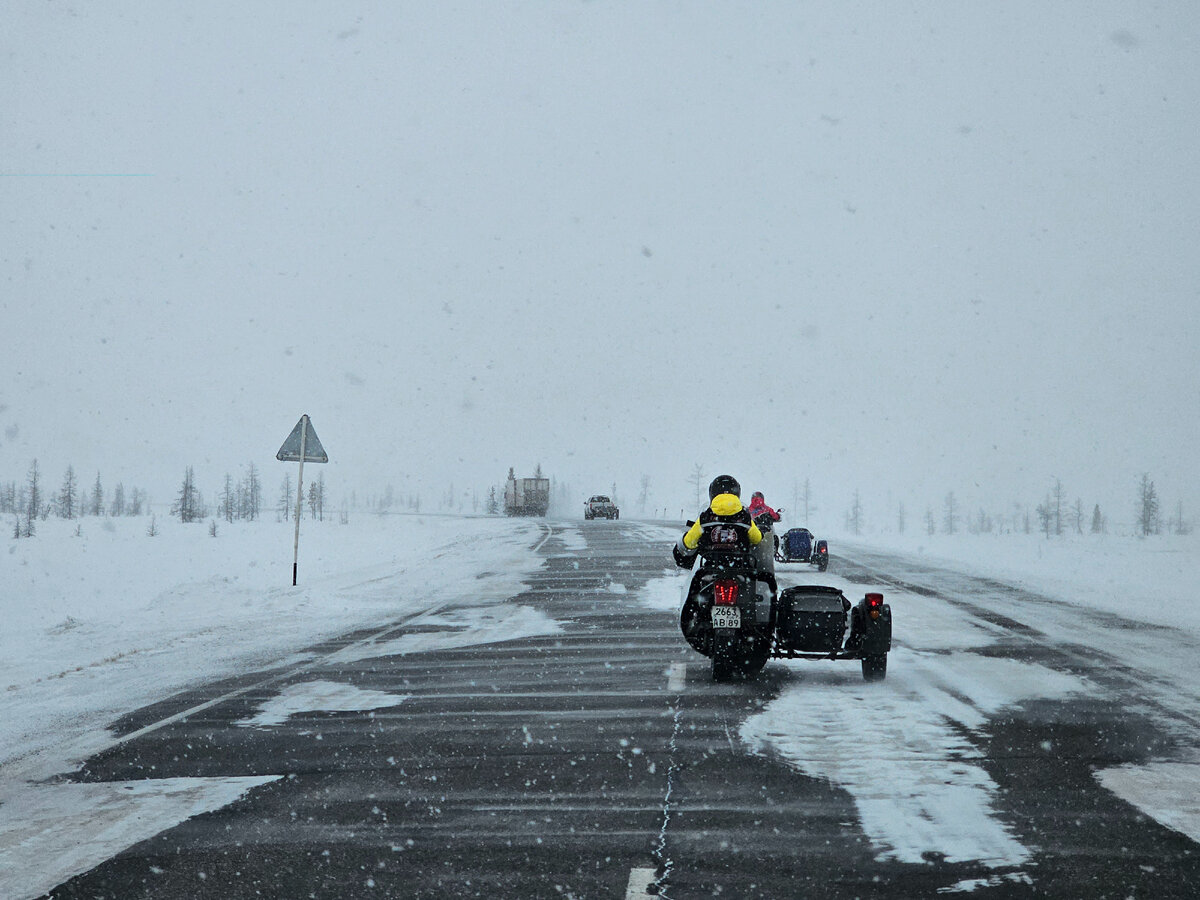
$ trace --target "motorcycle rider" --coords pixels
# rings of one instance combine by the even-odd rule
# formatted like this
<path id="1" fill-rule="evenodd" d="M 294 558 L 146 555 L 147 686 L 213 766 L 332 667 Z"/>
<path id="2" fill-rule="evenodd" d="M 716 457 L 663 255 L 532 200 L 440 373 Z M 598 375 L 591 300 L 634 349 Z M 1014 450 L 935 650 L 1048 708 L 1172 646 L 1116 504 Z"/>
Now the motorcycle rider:
<path id="1" fill-rule="evenodd" d="M 766 504 L 763 492 L 757 491 L 753 493 L 748 510 L 751 517 L 761 528 L 764 524 L 769 526 L 771 523 L 780 521 L 781 517 L 778 512 Z M 764 520 L 763 515 L 769 517 Z"/>
<path id="2" fill-rule="evenodd" d="M 705 578 L 711 575 L 713 567 L 720 569 L 726 564 L 736 567 L 740 564 L 750 568 L 758 585 L 756 592 L 762 600 L 769 600 L 776 592 L 777 586 L 773 570 L 763 571 L 757 561 L 761 548 L 769 546 L 763 539 L 762 533 L 740 501 L 740 484 L 731 475 L 720 475 L 709 485 L 710 505 L 702 511 L 673 548 L 673 558 L 679 568 L 692 569 L 699 556 L 705 556 L 705 565 L 691 578 L 681 616 L 681 627 L 688 643 L 708 656 L 712 632 L 708 624 L 708 614 L 695 605 L 693 600 L 700 592 Z M 770 604 L 758 603 L 762 616 L 769 616 Z"/>
<path id="3" fill-rule="evenodd" d="M 720 475 L 709 484 L 710 505 L 698 515 L 687 532 L 683 534 L 673 549 L 674 562 L 681 568 L 692 569 L 697 556 L 714 551 L 741 551 L 746 555 L 763 540 L 762 533 L 740 501 L 740 483 L 730 475 Z"/>
<path id="4" fill-rule="evenodd" d="M 773 524 L 781 520 L 781 511 L 777 511 L 766 504 L 763 492 L 757 490 L 752 496 L 748 511 L 751 517 L 763 532 L 773 531 Z M 778 555 L 779 536 L 773 534 L 773 553 Z M 767 562 L 767 567 L 773 571 L 773 558 Z M 764 560 L 765 556 L 760 550 L 760 561 Z"/>

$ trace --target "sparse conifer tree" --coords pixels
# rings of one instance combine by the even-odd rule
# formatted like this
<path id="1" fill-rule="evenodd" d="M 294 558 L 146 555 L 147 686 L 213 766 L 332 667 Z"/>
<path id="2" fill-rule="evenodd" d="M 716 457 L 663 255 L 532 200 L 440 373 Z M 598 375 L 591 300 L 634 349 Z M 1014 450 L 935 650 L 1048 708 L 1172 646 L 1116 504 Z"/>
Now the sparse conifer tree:
<path id="1" fill-rule="evenodd" d="M 114 491 L 113 500 L 110 509 L 111 516 L 124 516 L 126 511 L 126 505 L 125 489 L 123 483 L 118 483 Z"/>
<path id="2" fill-rule="evenodd" d="M 219 510 L 219 514 L 225 519 L 227 523 L 232 523 L 234 519 L 236 498 L 234 490 L 232 477 L 228 472 L 225 477 L 224 486 L 220 497 Z"/>
<path id="3" fill-rule="evenodd" d="M 934 515 L 931 507 L 927 507 L 925 517 L 925 521 L 927 534 L 931 536 L 936 533 L 936 524 Z"/>
<path id="4" fill-rule="evenodd" d="M 495 515 L 499 513 L 499 502 L 496 495 L 496 488 L 493 484 L 490 489 L 486 506 L 486 510 L 489 515 Z"/>
<path id="5" fill-rule="evenodd" d="M 262 506 L 262 489 L 260 475 L 253 461 L 248 464 L 245 487 L 247 496 L 247 518 L 253 521 L 260 517 Z"/>
<path id="6" fill-rule="evenodd" d="M 185 471 L 185 477 L 179 493 L 171 511 L 172 515 L 178 515 L 182 523 L 194 522 L 199 518 L 201 504 L 195 483 L 193 468 L 189 465 Z"/>
<path id="7" fill-rule="evenodd" d="M 103 494 L 100 473 L 98 472 L 91 494 L 88 513 L 93 516 L 100 516 L 104 514 Z"/>
<path id="8" fill-rule="evenodd" d="M 29 472 L 27 482 L 26 507 L 26 518 L 23 533 L 23 537 L 33 537 L 36 532 L 35 522 L 41 514 L 42 502 L 40 483 L 40 472 L 36 458 L 32 462 Z"/>
<path id="9" fill-rule="evenodd" d="M 1102 532 L 1103 528 L 1103 520 L 1099 505 L 1097 503 L 1094 507 L 1091 526 L 1091 534 L 1098 534 Z"/>
<path id="10" fill-rule="evenodd" d="M 13 514 L 17 513 L 16 496 L 16 483 L 11 481 L 0 486 L 0 513 Z"/>
<path id="11" fill-rule="evenodd" d="M 899 534 L 903 535 L 905 533 L 906 519 L 906 512 L 905 505 L 902 500 L 898 505 L 897 525 Z"/>
<path id="12" fill-rule="evenodd" d="M 58 511 L 60 516 L 67 519 L 74 519 L 79 513 L 78 487 L 77 480 L 72 466 L 70 464 L 64 476 L 63 482 L 58 494 Z"/>

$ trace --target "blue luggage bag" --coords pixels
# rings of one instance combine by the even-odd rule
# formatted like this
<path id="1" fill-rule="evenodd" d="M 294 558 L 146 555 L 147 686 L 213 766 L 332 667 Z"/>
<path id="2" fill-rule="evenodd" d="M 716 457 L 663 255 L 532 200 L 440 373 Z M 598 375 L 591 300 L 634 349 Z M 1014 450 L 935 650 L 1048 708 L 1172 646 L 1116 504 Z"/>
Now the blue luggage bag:
<path id="1" fill-rule="evenodd" d="M 806 561 L 810 559 L 812 547 L 812 534 L 806 529 L 798 528 L 787 531 L 784 537 L 784 555 L 788 560 Z"/>

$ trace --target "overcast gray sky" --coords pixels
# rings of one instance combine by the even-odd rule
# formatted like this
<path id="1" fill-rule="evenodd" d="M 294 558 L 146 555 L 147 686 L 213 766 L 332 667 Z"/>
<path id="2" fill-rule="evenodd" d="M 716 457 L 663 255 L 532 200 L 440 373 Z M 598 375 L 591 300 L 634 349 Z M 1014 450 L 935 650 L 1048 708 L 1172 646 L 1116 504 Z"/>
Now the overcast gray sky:
<path id="1" fill-rule="evenodd" d="M 481 490 L 537 463 L 584 495 L 618 483 L 628 507 L 646 473 L 655 505 L 681 505 L 692 465 L 731 473 L 790 507 L 793 481 L 808 477 L 830 527 L 861 489 L 869 524 L 890 524 L 901 499 L 917 514 L 954 488 L 966 505 L 1037 501 L 1059 476 L 1068 494 L 1129 519 L 1137 474 L 1149 471 L 1167 502 L 1200 506 L 1195 449 L 1200 443 L 1200 303 L 1200 14 L 1193 3 L 549 3 L 142 2 L 91 4 L 8 2 L 0 35 L 0 354 L 0 480 L 21 480 L 36 455 L 52 490 L 70 462 L 83 479 L 140 484 L 167 501 L 190 463 L 207 494 L 252 458 L 265 473 L 270 498 L 284 471 L 272 456 L 302 412 L 309 413 L 332 459 L 325 476 L 338 491 L 422 490 L 428 507 L 448 486 Z"/>

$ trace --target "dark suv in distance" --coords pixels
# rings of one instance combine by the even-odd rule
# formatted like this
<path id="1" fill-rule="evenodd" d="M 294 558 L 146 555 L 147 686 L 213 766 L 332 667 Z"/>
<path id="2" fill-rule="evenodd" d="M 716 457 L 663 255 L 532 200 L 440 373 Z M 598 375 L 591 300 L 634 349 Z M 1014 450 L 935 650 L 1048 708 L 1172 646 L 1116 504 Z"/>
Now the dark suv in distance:
<path id="1" fill-rule="evenodd" d="M 601 495 L 594 495 L 585 503 L 584 519 L 589 520 L 597 518 L 619 519 L 619 510 L 609 497 Z"/>

